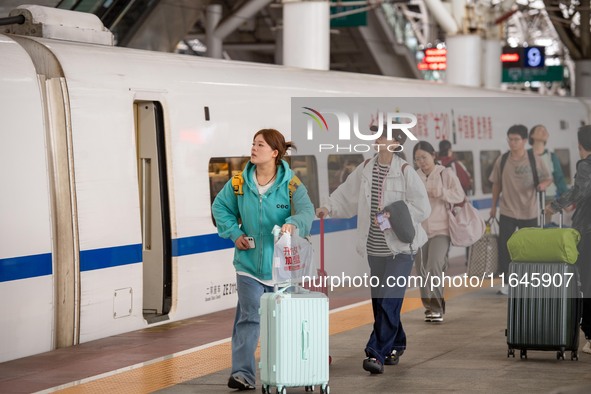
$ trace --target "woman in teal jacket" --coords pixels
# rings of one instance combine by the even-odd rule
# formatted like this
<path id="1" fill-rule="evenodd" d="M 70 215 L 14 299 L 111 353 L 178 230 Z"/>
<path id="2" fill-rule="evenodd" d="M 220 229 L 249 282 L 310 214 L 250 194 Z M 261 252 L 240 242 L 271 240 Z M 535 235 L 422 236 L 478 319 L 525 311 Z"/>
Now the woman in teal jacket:
<path id="1" fill-rule="evenodd" d="M 235 244 L 234 264 L 237 274 L 237 290 L 238 300 L 232 338 L 232 372 L 228 382 L 228 387 L 240 390 L 254 389 L 256 368 L 254 355 L 259 337 L 259 316 L 260 298 L 263 293 L 273 291 L 272 268 L 274 241 L 272 230 L 275 225 L 280 225 L 282 232 L 292 233 L 297 229 L 301 237 L 309 234 L 314 215 L 314 209 L 305 187 L 294 175 L 288 164 L 282 159 L 288 149 L 296 147 L 290 142 L 286 142 L 284 137 L 279 131 L 272 129 L 261 129 L 254 136 L 250 159 L 241 175 L 229 181 L 215 198 L 212 208 L 219 235 L 223 238 L 230 238 Z M 254 243 L 246 238 L 254 238 Z"/>

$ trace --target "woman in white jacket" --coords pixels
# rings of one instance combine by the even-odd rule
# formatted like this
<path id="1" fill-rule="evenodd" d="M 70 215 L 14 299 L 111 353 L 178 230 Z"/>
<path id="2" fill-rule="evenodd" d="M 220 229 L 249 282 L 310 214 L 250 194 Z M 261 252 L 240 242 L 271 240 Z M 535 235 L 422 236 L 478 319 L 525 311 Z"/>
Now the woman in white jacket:
<path id="1" fill-rule="evenodd" d="M 406 336 L 400 320 L 400 312 L 408 278 L 412 269 L 413 256 L 421 245 L 427 241 L 426 234 L 419 224 L 430 215 L 430 206 L 425 188 L 415 170 L 393 152 L 401 151 L 407 135 L 398 130 L 393 130 L 392 140 L 387 140 L 385 136 L 380 136 L 376 141 L 377 155 L 358 166 L 340 186 L 332 193 L 326 206 L 317 209 L 317 215 L 321 217 L 328 214 L 333 217 L 352 217 L 357 214 L 357 250 L 363 257 L 368 259 L 371 275 L 380 280 L 377 286 L 372 287 L 372 302 L 374 318 L 373 330 L 365 349 L 366 357 L 363 361 L 363 368 L 373 374 L 383 373 L 383 364 L 396 365 L 406 346 Z M 376 221 L 376 213 L 397 200 L 405 201 L 410 212 L 416 234 L 412 244 L 400 242 L 391 229 L 381 231 Z"/>
<path id="2" fill-rule="evenodd" d="M 432 281 L 426 282 L 428 278 L 441 277 L 448 265 L 448 253 L 450 245 L 449 226 L 449 214 L 451 205 L 460 203 L 465 200 L 465 195 L 458 177 L 451 168 L 447 168 L 435 163 L 436 153 L 432 145 L 425 141 L 421 141 L 413 148 L 413 157 L 418 169 L 418 174 L 425 185 L 428 194 L 431 207 L 431 213 L 427 220 L 422 223 L 428 237 L 428 242 L 420 248 L 415 260 L 416 272 L 423 277 L 423 285 L 420 289 L 422 301 L 425 308 L 425 322 L 442 322 L 445 311 L 445 301 L 443 295 L 443 285 L 434 287 Z"/>

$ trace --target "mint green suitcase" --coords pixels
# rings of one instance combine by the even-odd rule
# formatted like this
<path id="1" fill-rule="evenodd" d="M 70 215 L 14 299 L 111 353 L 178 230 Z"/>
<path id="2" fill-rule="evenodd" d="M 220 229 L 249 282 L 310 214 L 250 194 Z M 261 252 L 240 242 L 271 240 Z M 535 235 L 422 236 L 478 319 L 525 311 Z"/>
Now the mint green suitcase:
<path id="1" fill-rule="evenodd" d="M 261 298 L 260 316 L 261 338 L 261 355 L 259 364 L 261 379 L 263 386 L 263 393 L 270 393 L 271 387 L 277 387 L 277 393 L 285 394 L 287 387 L 305 386 L 307 392 L 315 386 L 320 386 L 320 393 L 329 393 L 329 314 L 328 299 L 324 293 L 312 292 L 297 286 L 290 286 L 273 293 L 265 293 Z"/>

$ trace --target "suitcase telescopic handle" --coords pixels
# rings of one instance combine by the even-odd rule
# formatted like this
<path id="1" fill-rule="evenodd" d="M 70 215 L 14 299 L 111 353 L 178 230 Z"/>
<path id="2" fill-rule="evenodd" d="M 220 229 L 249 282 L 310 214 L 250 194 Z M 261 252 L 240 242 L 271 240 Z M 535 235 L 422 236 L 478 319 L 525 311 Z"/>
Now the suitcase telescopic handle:
<path id="1" fill-rule="evenodd" d="M 321 272 L 324 272 L 324 237 L 325 233 L 324 224 L 324 215 L 320 217 L 320 268 Z"/>
<path id="2" fill-rule="evenodd" d="M 540 228 L 544 228 L 545 224 L 546 204 L 546 195 L 544 191 L 538 191 L 537 197 L 538 211 L 539 212 L 538 221 Z M 563 210 L 558 210 L 559 218 L 559 228 L 563 228 Z"/>
<path id="3" fill-rule="evenodd" d="M 537 205 L 538 215 L 537 219 L 537 223 L 540 228 L 544 228 L 545 224 L 545 192 L 543 191 L 537 191 L 536 195 Z"/>

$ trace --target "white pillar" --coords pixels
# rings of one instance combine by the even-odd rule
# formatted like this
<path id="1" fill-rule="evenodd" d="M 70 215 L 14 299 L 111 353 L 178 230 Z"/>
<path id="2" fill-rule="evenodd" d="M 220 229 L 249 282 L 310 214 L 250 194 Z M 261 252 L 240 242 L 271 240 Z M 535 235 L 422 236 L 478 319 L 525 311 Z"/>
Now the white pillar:
<path id="1" fill-rule="evenodd" d="M 275 64 L 280 65 L 284 64 L 283 57 L 283 47 L 284 49 L 283 40 L 283 29 L 276 29 L 275 34 L 275 45 L 274 56 Z"/>
<path id="2" fill-rule="evenodd" d="M 330 39 L 329 37 L 330 31 L 329 1 L 301 1 L 289 2 L 285 1 L 283 5 L 283 64 L 289 66 L 312 69 L 329 70 Z"/>
<path id="3" fill-rule="evenodd" d="M 591 60 L 576 60 L 575 63 L 575 95 L 578 97 L 591 97 Z"/>
<path id="4" fill-rule="evenodd" d="M 446 82 L 450 84 L 481 87 L 481 61 L 482 57 L 481 40 L 480 36 L 476 35 L 457 35 L 455 36 L 448 36 L 446 40 L 447 54 Z"/>
<path id="5" fill-rule="evenodd" d="M 459 23 L 455 21 L 454 17 L 449 11 L 447 5 L 443 4 L 442 0 L 424 0 L 424 2 L 430 12 L 429 16 L 433 17 L 438 24 L 448 36 L 456 34 L 458 30 Z"/>
<path id="6" fill-rule="evenodd" d="M 483 43 L 482 72 L 483 87 L 494 89 L 500 88 L 502 76 L 502 64 L 500 58 L 502 51 L 501 42 L 497 39 L 485 39 Z"/>
<path id="7" fill-rule="evenodd" d="M 215 31 L 222 17 L 222 6 L 218 4 L 209 4 L 206 9 L 206 46 L 207 48 L 206 53 L 208 57 L 222 59 L 222 39 L 215 36 Z"/>

